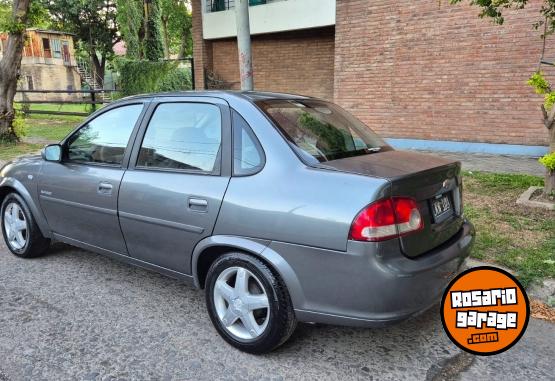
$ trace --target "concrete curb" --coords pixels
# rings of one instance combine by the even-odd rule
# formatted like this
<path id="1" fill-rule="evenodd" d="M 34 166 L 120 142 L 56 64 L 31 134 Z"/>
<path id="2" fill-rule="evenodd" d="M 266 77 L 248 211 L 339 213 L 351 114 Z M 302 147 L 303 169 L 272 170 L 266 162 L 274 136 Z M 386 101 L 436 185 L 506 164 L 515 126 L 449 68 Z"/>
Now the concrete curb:
<path id="1" fill-rule="evenodd" d="M 544 189 L 541 187 L 532 186 L 527 190 L 517 199 L 516 204 L 534 208 L 539 208 L 549 210 L 555 210 L 555 204 L 539 201 L 534 201 L 530 199 L 537 190 Z"/>

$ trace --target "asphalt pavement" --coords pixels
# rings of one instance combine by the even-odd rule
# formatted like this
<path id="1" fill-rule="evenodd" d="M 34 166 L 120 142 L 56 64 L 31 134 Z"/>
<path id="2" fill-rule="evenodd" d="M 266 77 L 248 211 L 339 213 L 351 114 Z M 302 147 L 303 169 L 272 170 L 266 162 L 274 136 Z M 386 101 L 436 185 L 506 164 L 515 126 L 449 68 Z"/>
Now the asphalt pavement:
<path id="1" fill-rule="evenodd" d="M 507 380 L 554 380 L 555 325 L 532 318 L 525 336 L 509 351 L 497 356 L 477 357 L 465 354 L 449 341 L 442 328 L 437 308 L 395 326 L 383 329 L 361 329 L 301 324 L 288 343 L 271 354 L 260 356 L 244 354 L 227 345 L 217 334 L 210 322 L 204 304 L 204 293 L 172 279 L 118 262 L 89 252 L 58 244 L 45 257 L 24 261 L 13 256 L 0 243 L 0 381 L 33 380 L 284 380 L 292 379 L 321 380 L 363 379 L 376 380 L 488 379 Z"/>

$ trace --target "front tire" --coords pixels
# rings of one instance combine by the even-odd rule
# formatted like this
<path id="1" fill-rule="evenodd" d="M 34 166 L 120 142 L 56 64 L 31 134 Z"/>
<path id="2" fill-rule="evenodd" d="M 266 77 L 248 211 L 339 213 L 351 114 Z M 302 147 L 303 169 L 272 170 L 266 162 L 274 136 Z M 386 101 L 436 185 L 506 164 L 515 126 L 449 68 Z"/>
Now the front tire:
<path id="1" fill-rule="evenodd" d="M 245 352 L 256 354 L 267 353 L 284 343 L 293 332 L 296 326 L 296 320 L 289 294 L 283 280 L 271 271 L 267 265 L 258 259 L 249 255 L 241 253 L 230 253 L 224 255 L 216 260 L 209 269 L 205 288 L 207 308 L 212 321 L 219 334 L 231 345 Z"/>
<path id="2" fill-rule="evenodd" d="M 49 247 L 50 243 L 50 239 L 45 238 L 40 231 L 25 201 L 16 193 L 10 193 L 5 198 L 1 205 L 0 212 L 3 237 L 7 247 L 14 255 L 24 258 L 30 258 L 37 257 L 45 253 Z"/>

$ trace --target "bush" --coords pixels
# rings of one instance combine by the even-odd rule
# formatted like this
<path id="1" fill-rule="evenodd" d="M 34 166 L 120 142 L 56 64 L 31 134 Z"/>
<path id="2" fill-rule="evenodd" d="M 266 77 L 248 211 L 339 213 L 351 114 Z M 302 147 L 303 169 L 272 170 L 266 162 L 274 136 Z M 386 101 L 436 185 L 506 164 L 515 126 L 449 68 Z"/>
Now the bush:
<path id="1" fill-rule="evenodd" d="M 25 121 L 25 115 L 23 112 L 15 110 L 15 117 L 12 123 L 13 130 L 16 136 L 20 139 L 24 137 L 28 134 L 28 127 Z"/>
<path id="2" fill-rule="evenodd" d="M 123 96 L 164 91 L 186 90 L 191 88 L 191 82 L 190 75 L 180 68 L 176 62 L 160 61 L 132 60 L 123 58 L 116 61 L 115 66 L 119 72 L 119 87 Z"/>
<path id="3" fill-rule="evenodd" d="M 159 91 L 169 91 L 192 90 L 192 82 L 190 70 L 177 67 L 174 70 L 170 71 L 162 81 L 160 85 Z"/>
<path id="4" fill-rule="evenodd" d="M 555 171 L 555 152 L 551 152 L 553 153 L 548 154 L 543 157 L 539 159 L 539 162 L 544 165 L 547 169 L 551 171 Z"/>

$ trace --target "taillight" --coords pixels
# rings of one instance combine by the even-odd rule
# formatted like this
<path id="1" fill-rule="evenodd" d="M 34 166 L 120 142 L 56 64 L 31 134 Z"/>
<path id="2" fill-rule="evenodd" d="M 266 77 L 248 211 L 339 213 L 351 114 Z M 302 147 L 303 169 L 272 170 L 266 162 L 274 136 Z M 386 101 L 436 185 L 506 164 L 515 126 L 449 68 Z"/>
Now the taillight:
<path id="1" fill-rule="evenodd" d="M 359 213 L 352 224 L 350 232 L 349 239 L 360 241 L 382 241 L 411 233 L 423 229 L 423 222 L 416 201 L 410 198 L 398 197 L 381 200 L 371 204 Z"/>

